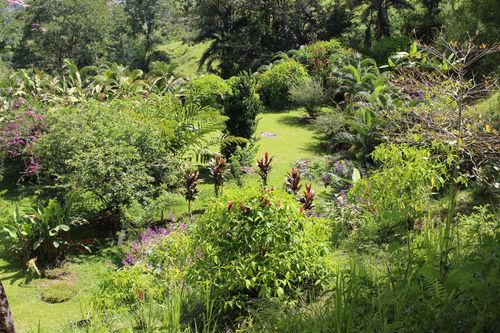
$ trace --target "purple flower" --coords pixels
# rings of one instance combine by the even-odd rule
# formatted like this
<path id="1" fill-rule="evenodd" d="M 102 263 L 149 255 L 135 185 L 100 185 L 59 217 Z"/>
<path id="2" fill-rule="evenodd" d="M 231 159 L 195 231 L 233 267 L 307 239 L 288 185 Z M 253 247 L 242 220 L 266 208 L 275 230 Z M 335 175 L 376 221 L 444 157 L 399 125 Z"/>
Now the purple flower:
<path id="1" fill-rule="evenodd" d="M 331 175 L 329 174 L 325 174 L 321 176 L 321 180 L 322 180 L 325 186 L 325 187 L 331 184 L 332 178 L 331 180 Z"/>
<path id="2" fill-rule="evenodd" d="M 122 264 L 126 266 L 130 266 L 134 264 L 135 263 L 135 259 L 132 255 L 128 254 L 127 253 L 125 257 L 122 261 Z"/>
<path id="3" fill-rule="evenodd" d="M 29 165 L 26 170 L 26 173 L 30 175 L 34 175 L 38 173 L 40 166 L 40 165 L 36 163 L 33 163 Z"/>
<path id="4" fill-rule="evenodd" d="M 339 175 L 340 174 L 344 171 L 344 167 L 341 161 L 337 161 L 335 164 L 336 171 Z"/>

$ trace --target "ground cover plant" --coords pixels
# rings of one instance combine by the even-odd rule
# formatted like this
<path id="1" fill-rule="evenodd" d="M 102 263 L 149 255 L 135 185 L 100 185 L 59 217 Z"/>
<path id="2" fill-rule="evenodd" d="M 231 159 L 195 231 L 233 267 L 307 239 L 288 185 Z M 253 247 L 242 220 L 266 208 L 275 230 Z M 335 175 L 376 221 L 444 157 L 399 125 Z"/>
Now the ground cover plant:
<path id="1" fill-rule="evenodd" d="M 385 2 L 249 1 L 61 1 L 57 6 L 51 1 L 0 1 L 0 332 L 499 332 L 499 156 L 498 27 L 493 0 L 453 2 L 413 0 Z"/>

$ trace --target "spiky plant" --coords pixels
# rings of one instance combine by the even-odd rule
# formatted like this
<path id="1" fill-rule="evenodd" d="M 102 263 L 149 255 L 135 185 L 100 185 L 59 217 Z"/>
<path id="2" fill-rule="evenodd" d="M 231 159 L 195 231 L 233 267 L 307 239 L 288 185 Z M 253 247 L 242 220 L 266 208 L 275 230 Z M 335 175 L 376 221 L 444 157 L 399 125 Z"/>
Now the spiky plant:
<path id="1" fill-rule="evenodd" d="M 305 190 L 303 195 L 300 196 L 298 200 L 301 205 L 301 210 L 307 212 L 313 209 L 315 205 L 314 206 L 315 191 L 312 190 L 311 185 L 312 184 L 306 184 L 306 190 Z"/>
<path id="2" fill-rule="evenodd" d="M 198 186 L 201 181 L 199 179 L 199 174 L 198 170 L 193 172 L 187 172 L 184 177 L 185 179 L 185 198 L 188 204 L 188 214 L 192 213 L 191 212 L 191 205 L 193 201 L 195 201 L 199 194 Z"/>
<path id="3" fill-rule="evenodd" d="M 209 163 L 209 170 L 212 177 L 214 181 L 215 196 L 218 198 L 222 191 L 223 184 L 225 180 L 225 174 L 228 169 L 228 165 L 227 162 L 221 155 L 217 154 Z"/>
<path id="4" fill-rule="evenodd" d="M 300 184 L 301 177 L 297 169 L 293 168 L 292 167 L 291 172 L 288 173 L 286 178 L 285 181 L 285 189 L 288 193 L 296 195 L 301 188 L 302 187 Z"/>
<path id="5" fill-rule="evenodd" d="M 262 180 L 263 186 L 264 187 L 268 186 L 267 185 L 268 176 L 270 172 L 272 169 L 272 162 L 274 157 L 269 158 L 269 156 L 268 152 L 266 152 L 263 158 L 259 160 L 257 160 L 257 165 L 259 169 L 259 171 L 258 172 Z"/>

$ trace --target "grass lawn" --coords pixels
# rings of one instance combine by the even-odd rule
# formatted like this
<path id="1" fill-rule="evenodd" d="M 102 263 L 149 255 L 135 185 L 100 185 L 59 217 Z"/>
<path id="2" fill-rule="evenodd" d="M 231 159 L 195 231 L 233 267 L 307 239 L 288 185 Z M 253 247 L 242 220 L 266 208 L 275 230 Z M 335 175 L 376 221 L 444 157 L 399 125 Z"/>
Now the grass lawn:
<path id="1" fill-rule="evenodd" d="M 99 281 L 98 277 L 109 269 L 107 264 L 102 259 L 87 257 L 83 260 L 71 262 L 66 265 L 64 270 L 69 274 L 61 280 L 37 279 L 25 284 L 26 272 L 20 265 L 10 263 L 0 258 L 0 278 L 6 290 L 18 333 L 38 331 L 38 324 L 42 332 L 56 332 L 62 329 L 70 323 L 83 319 L 89 307 L 91 291 Z M 50 304 L 43 301 L 41 297 L 42 291 L 50 285 L 62 281 L 75 289 L 76 294 L 68 301 L 57 304 Z"/>
<path id="2" fill-rule="evenodd" d="M 312 159 L 320 157 L 325 154 L 318 150 L 319 141 L 315 138 L 315 132 L 310 124 L 304 123 L 303 118 L 305 114 L 301 109 L 296 109 L 285 112 L 279 112 L 269 111 L 260 115 L 260 120 L 256 131 L 256 135 L 259 139 L 258 144 L 259 148 L 256 158 L 260 158 L 267 152 L 274 157 L 273 164 L 273 168 L 270 173 L 268 182 L 270 187 L 278 188 L 282 188 L 286 175 L 297 160 Z M 208 173 L 202 171 L 200 176 L 205 181 L 199 186 L 200 190 L 199 198 L 193 203 L 193 211 L 202 210 L 214 196 L 213 184 Z M 175 195 L 173 199 L 172 212 L 175 216 L 186 213 L 187 205 L 181 195 Z M 244 175 L 243 182 L 244 187 L 250 186 L 257 187 L 260 185 L 260 177 L 256 173 Z M 234 181 L 230 180 L 224 186 L 224 195 L 231 197 L 235 197 L 240 189 Z M 324 187 L 319 184 L 315 183 L 314 188 L 318 194 L 322 194 Z"/>

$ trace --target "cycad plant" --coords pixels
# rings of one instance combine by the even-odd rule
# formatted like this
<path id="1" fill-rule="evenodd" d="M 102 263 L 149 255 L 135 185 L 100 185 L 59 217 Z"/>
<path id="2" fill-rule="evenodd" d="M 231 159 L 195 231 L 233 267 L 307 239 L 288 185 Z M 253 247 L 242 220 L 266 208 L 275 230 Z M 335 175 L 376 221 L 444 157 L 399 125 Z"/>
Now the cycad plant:
<path id="1" fill-rule="evenodd" d="M 345 58 L 340 58 L 335 67 L 335 68 L 339 68 L 331 73 L 332 79 L 337 85 L 337 94 L 342 94 L 347 104 L 353 101 L 359 92 L 370 92 L 374 91 L 375 87 L 380 85 L 387 81 L 386 77 L 381 74 L 375 60 L 368 58 L 363 58 L 359 53 L 355 53 Z"/>
<path id="2" fill-rule="evenodd" d="M 225 178 L 225 174 L 228 169 L 228 165 L 225 159 L 221 155 L 217 154 L 209 163 L 209 170 L 212 177 L 214 181 L 215 196 L 218 197 L 222 193 L 222 189 Z"/>

